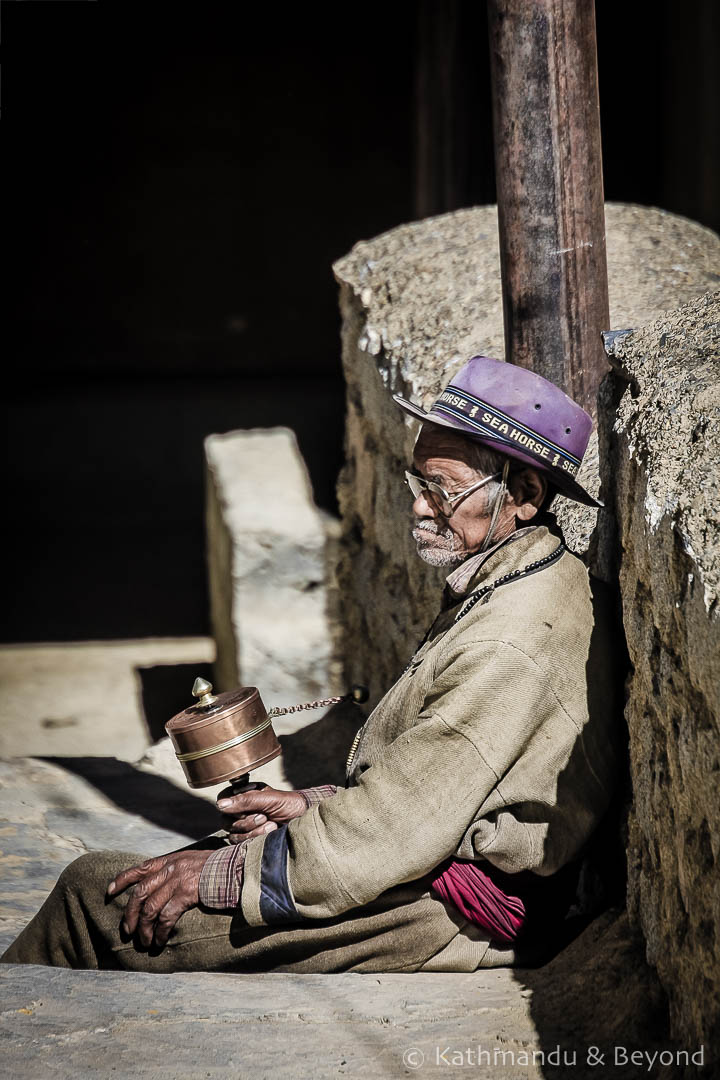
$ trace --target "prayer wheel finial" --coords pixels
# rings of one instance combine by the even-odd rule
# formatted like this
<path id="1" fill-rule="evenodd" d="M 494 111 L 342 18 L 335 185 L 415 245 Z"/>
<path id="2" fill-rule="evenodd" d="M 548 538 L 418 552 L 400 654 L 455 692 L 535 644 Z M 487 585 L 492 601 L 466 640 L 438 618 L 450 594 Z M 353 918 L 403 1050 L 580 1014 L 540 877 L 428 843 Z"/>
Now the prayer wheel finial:
<path id="1" fill-rule="evenodd" d="M 193 685 L 192 693 L 198 700 L 198 705 L 204 707 L 213 705 L 219 698 L 212 694 L 213 687 L 211 683 L 201 677 L 197 677 Z"/>

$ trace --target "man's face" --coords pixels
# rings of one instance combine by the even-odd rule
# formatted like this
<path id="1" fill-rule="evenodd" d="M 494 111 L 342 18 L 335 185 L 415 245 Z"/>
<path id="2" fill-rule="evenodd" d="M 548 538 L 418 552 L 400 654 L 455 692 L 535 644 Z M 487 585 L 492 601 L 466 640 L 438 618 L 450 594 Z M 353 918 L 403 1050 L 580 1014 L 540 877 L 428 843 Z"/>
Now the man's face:
<path id="1" fill-rule="evenodd" d="M 486 488 L 480 488 L 457 503 L 452 517 L 446 518 L 422 492 L 412 505 L 416 521 L 413 535 L 418 547 L 418 554 L 432 566 L 456 566 L 480 549 L 486 537 L 490 523 L 489 504 L 491 500 Z M 426 424 L 422 429 L 414 450 L 413 465 L 418 474 L 441 485 L 452 496 L 472 486 L 480 477 L 470 463 L 468 453 L 470 447 L 467 440 L 449 430 Z M 493 538 L 499 540 L 514 528 L 514 515 L 510 507 L 502 509 Z"/>

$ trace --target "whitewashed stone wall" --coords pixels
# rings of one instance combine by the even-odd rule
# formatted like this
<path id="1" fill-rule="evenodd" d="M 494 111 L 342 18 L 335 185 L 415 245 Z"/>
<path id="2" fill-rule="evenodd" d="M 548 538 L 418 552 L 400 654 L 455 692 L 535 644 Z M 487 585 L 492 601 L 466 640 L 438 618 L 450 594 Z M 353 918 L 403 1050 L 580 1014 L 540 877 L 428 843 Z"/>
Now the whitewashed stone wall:
<path id="1" fill-rule="evenodd" d="M 207 473 L 207 543 L 212 626 L 217 648 L 215 672 L 219 690 L 228 690 L 242 684 L 259 686 L 266 707 L 288 705 L 328 696 L 338 691 L 340 671 L 335 652 L 334 608 L 338 523 L 315 507 L 308 475 L 293 432 L 285 428 L 232 432 L 208 437 L 205 442 Z M 307 712 L 279 718 L 273 726 L 280 735 L 317 720 L 317 713 Z"/>

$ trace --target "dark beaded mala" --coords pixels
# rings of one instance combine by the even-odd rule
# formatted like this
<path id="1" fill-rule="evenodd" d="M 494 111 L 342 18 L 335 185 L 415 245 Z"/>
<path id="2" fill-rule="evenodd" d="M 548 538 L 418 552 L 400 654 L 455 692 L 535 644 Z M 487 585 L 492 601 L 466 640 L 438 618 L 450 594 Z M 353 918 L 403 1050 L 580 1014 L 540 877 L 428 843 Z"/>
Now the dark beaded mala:
<path id="1" fill-rule="evenodd" d="M 464 605 L 453 620 L 453 626 L 471 610 L 476 604 L 502 586 L 542 570 L 558 561 L 566 549 L 562 541 L 550 554 L 518 570 L 513 571 L 499 578 L 490 584 L 482 587 L 471 594 Z M 402 674 L 408 671 L 412 665 L 415 657 L 428 640 L 435 623 L 433 623 L 415 650 L 413 656 L 404 670 Z"/>
<path id="2" fill-rule="evenodd" d="M 522 569 L 511 572 L 499 578 L 493 583 L 478 590 L 472 594 L 454 620 L 453 626 L 465 615 L 485 596 L 501 586 L 523 577 L 528 576 L 551 565 L 561 557 L 565 550 L 565 545 L 561 542 L 549 555 L 528 565 Z"/>

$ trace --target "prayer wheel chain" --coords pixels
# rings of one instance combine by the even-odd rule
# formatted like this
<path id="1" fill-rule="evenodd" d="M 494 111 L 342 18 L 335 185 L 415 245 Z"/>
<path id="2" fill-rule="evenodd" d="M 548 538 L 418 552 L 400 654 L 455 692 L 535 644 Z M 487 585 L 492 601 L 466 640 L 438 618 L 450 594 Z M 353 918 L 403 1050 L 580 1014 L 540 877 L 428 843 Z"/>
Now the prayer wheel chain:
<path id="1" fill-rule="evenodd" d="M 271 718 L 283 715 L 290 714 L 306 710 L 328 707 L 339 703 L 347 699 L 343 696 L 337 696 L 324 699 L 320 699 L 310 702 L 283 707 L 277 707 L 269 709 L 267 715 Z"/>
<path id="2" fill-rule="evenodd" d="M 369 692 L 365 686 L 354 684 L 348 694 L 316 700 L 310 702 L 283 707 L 276 707 L 269 710 L 267 714 L 269 718 L 320 708 L 326 708 L 347 701 L 352 701 L 358 704 L 363 704 L 368 700 Z"/>
<path id="3" fill-rule="evenodd" d="M 355 684 L 347 695 L 316 700 L 311 702 L 285 707 L 278 707 L 268 710 L 268 718 L 294 713 L 305 710 L 328 707 L 346 701 L 353 701 L 358 704 L 363 704 L 368 700 L 369 692 L 365 686 Z M 346 769 L 349 769 L 358 745 L 363 726 L 358 731 L 356 735 L 346 762 Z"/>

